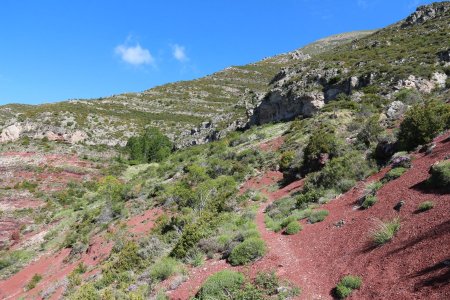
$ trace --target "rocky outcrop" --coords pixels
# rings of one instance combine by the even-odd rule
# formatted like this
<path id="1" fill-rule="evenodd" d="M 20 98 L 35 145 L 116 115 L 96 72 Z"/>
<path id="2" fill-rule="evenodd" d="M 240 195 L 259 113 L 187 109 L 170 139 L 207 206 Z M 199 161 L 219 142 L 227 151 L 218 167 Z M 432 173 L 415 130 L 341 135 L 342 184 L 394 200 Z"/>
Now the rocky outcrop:
<path id="1" fill-rule="evenodd" d="M 24 136 L 36 139 L 41 139 L 45 138 L 51 141 L 60 141 L 69 143 L 73 144 L 81 142 L 87 139 L 87 133 L 81 130 L 72 131 L 61 127 L 46 125 L 37 124 L 29 122 L 23 123 L 18 122 L 6 127 L 1 131 L 0 136 L 0 143 L 11 142 L 15 141 L 19 139 Z"/>
<path id="2" fill-rule="evenodd" d="M 388 107 L 386 113 L 387 118 L 390 120 L 397 120 L 406 112 L 407 108 L 407 107 L 403 102 L 399 101 L 393 101 Z"/>
<path id="3" fill-rule="evenodd" d="M 291 91 L 286 93 L 281 90 L 274 90 L 267 95 L 261 103 L 255 110 L 250 122 L 251 125 L 258 125 L 276 121 L 289 120 L 301 115 L 309 117 L 319 110 L 325 103 L 324 93 L 320 91 L 307 92 L 298 94 Z"/>
<path id="4" fill-rule="evenodd" d="M 0 143 L 6 143 L 4 142 L 14 141 L 20 138 L 20 135 L 22 131 L 22 127 L 19 125 L 14 124 L 12 125 L 11 125 L 2 130 L 2 131 L 0 134 Z"/>
<path id="5" fill-rule="evenodd" d="M 412 14 L 403 22 L 402 27 L 406 27 L 415 25 L 420 24 L 444 14 L 450 10 L 450 2 L 447 1 L 439 3 L 435 3 L 430 5 L 419 6 L 413 14 Z"/>
<path id="6" fill-rule="evenodd" d="M 431 80 L 426 79 L 414 76 L 415 75 L 410 75 L 407 79 L 403 79 L 398 81 L 395 87 L 397 89 L 404 89 L 402 88 L 411 89 L 415 89 L 423 93 L 430 93 L 436 88 L 444 88 L 446 83 L 447 76 L 445 73 L 435 72 L 432 76 Z"/>

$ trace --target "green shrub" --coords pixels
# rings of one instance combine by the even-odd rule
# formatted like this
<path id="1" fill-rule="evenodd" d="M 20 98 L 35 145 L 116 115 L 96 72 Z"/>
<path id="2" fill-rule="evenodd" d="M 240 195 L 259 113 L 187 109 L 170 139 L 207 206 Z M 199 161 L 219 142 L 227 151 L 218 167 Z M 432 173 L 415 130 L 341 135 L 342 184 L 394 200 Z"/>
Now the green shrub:
<path id="1" fill-rule="evenodd" d="M 279 281 L 275 273 L 276 272 L 259 272 L 256 277 L 255 280 L 255 285 L 259 288 L 265 291 L 265 293 L 269 295 L 273 295 L 277 294 L 277 290 L 279 286 Z"/>
<path id="2" fill-rule="evenodd" d="M 250 238 L 245 240 L 234 248 L 229 256 L 229 260 L 232 265 L 241 265 L 249 263 L 261 257 L 265 254 L 266 250 L 265 244 L 263 240 L 259 238 Z"/>
<path id="3" fill-rule="evenodd" d="M 367 195 L 365 198 L 365 199 L 361 206 L 365 209 L 367 209 L 372 206 L 377 202 L 377 197 L 373 195 Z"/>
<path id="4" fill-rule="evenodd" d="M 312 133 L 310 137 L 307 145 L 304 151 L 304 163 L 307 168 L 312 171 L 320 169 L 320 158 L 322 154 L 327 154 L 332 157 L 336 154 L 337 146 L 337 142 L 335 137 L 334 132 L 322 126 Z"/>
<path id="5" fill-rule="evenodd" d="M 171 153 L 173 146 L 169 139 L 164 135 L 156 128 L 147 128 L 142 135 L 129 138 L 127 144 L 125 148 L 129 155 L 130 160 L 135 161 L 139 163 L 156 162 L 160 162 L 164 159 Z"/>
<path id="6" fill-rule="evenodd" d="M 303 208 L 310 203 L 314 203 L 318 202 L 318 201 L 322 195 L 322 193 L 317 190 L 310 190 L 312 191 L 305 192 L 297 196 L 296 205 L 297 208 Z"/>
<path id="7" fill-rule="evenodd" d="M 388 171 L 385 175 L 382 180 L 384 182 L 388 182 L 390 181 L 398 178 L 405 173 L 408 169 L 406 168 L 400 167 L 399 167 L 391 169 L 389 172 Z"/>
<path id="8" fill-rule="evenodd" d="M 443 189 L 450 192 L 450 160 L 446 160 L 432 166 L 430 170 L 431 175 L 429 179 L 430 184 L 435 187 L 440 188 L 445 188 Z"/>
<path id="9" fill-rule="evenodd" d="M 85 284 L 80 287 L 73 295 L 68 298 L 71 300 L 98 300 L 102 299 L 102 298 L 99 293 L 92 284 Z"/>
<path id="10" fill-rule="evenodd" d="M 291 221 L 287 226 L 285 230 L 285 232 L 286 234 L 291 235 L 298 233 L 302 228 L 298 221 Z"/>
<path id="11" fill-rule="evenodd" d="M 224 300 L 233 299 L 239 292 L 244 282 L 244 275 L 238 272 L 227 270 L 223 270 L 212 275 L 206 280 L 197 294 L 195 299 L 202 300 L 210 300 L 214 299 L 219 300 Z"/>
<path id="12" fill-rule="evenodd" d="M 379 125 L 379 117 L 380 116 L 376 115 L 367 120 L 364 124 L 364 125 L 357 135 L 357 139 L 361 142 L 368 146 L 373 143 L 375 143 L 379 141 L 379 137 L 384 130 L 384 128 Z"/>
<path id="13" fill-rule="evenodd" d="M 428 101 L 425 105 L 419 104 L 414 106 L 406 113 L 405 117 L 400 126 L 400 130 L 398 136 L 399 143 L 401 148 L 407 150 L 411 150 L 419 145 L 423 145 L 431 142 L 436 135 L 443 130 L 449 128 L 450 124 L 450 106 L 438 101 Z"/>
<path id="14" fill-rule="evenodd" d="M 306 191 L 311 191 L 319 189 L 334 189 L 340 192 L 346 192 L 351 186 L 351 184 L 363 179 L 369 175 L 372 170 L 370 163 L 363 154 L 357 151 L 350 151 L 343 156 L 334 158 L 327 163 L 323 169 L 319 172 L 309 174 L 306 178 L 304 189 Z"/>
<path id="15" fill-rule="evenodd" d="M 431 209 L 434 208 L 434 202 L 430 201 L 426 201 L 421 203 L 420 203 L 418 207 L 418 211 L 423 212 Z"/>
<path id="16" fill-rule="evenodd" d="M 30 281 L 27 284 L 25 288 L 27 291 L 32 289 L 35 288 L 38 283 L 42 280 L 42 276 L 39 274 L 34 274 Z"/>
<path id="17" fill-rule="evenodd" d="M 330 213 L 326 210 L 315 210 L 317 211 L 312 211 L 308 219 L 311 224 L 312 224 L 323 221 L 329 214 Z"/>
<path id="18" fill-rule="evenodd" d="M 349 288 L 343 285 L 339 284 L 336 287 L 335 292 L 336 290 L 336 296 L 340 299 L 344 299 L 349 296 L 352 292 L 352 289 Z"/>
<path id="19" fill-rule="evenodd" d="M 280 166 L 281 170 L 287 170 L 290 166 L 294 160 L 295 156 L 295 151 L 285 151 L 287 152 L 283 152 L 280 159 Z"/>
<path id="20" fill-rule="evenodd" d="M 349 275 L 344 277 L 343 277 L 336 287 L 335 292 L 336 290 L 336 295 L 339 299 L 343 299 L 347 297 L 351 294 L 354 289 L 358 289 L 361 287 L 362 281 L 360 277 L 356 276 Z"/>
<path id="21" fill-rule="evenodd" d="M 380 222 L 377 227 L 373 232 L 372 234 L 372 238 L 373 242 L 377 245 L 381 245 L 386 243 L 392 239 L 399 230 L 401 226 L 399 218 L 395 218 L 390 221 L 386 222 Z"/>
<path id="22" fill-rule="evenodd" d="M 417 104 L 423 101 L 423 99 L 421 95 L 417 90 L 411 89 L 403 89 L 401 90 L 395 94 L 395 100 L 400 101 L 408 105 L 412 105 Z"/>
<path id="23" fill-rule="evenodd" d="M 163 258 L 154 264 L 151 268 L 150 275 L 154 280 L 162 281 L 168 278 L 175 273 L 178 265 L 178 262 L 174 259 L 170 257 L 167 257 Z"/>

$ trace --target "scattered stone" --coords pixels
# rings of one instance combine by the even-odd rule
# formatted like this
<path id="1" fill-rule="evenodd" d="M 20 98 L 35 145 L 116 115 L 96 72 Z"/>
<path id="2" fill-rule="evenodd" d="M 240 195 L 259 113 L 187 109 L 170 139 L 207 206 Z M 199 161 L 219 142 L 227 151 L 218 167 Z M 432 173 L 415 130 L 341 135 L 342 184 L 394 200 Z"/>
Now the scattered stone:
<path id="1" fill-rule="evenodd" d="M 334 224 L 336 228 L 337 226 L 339 228 L 344 226 L 345 225 L 345 221 L 341 219 L 342 220 L 340 220 Z"/>
<path id="2" fill-rule="evenodd" d="M 401 208 L 405 205 L 405 201 L 402 200 L 400 201 L 394 206 L 394 210 L 397 210 L 395 211 L 400 212 Z"/>

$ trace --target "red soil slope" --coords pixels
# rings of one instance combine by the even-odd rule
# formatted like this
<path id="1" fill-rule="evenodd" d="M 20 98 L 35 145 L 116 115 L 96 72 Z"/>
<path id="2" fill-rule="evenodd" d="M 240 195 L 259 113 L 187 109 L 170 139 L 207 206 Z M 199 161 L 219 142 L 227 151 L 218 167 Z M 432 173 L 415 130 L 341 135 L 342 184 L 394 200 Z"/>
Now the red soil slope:
<path id="1" fill-rule="evenodd" d="M 366 182 L 376 181 L 383 177 L 387 169 L 371 177 L 340 197 L 322 207 L 331 213 L 324 222 L 313 224 L 304 224 L 304 230 L 293 236 L 286 236 L 269 231 L 265 228 L 263 210 L 270 202 L 281 198 L 292 191 L 291 187 L 272 193 L 266 192 L 270 200 L 261 206 L 256 217 L 258 228 L 268 247 L 268 252 L 264 258 L 247 267 L 233 268 L 252 276 L 260 270 L 275 270 L 279 276 L 289 280 L 303 289 L 300 299 L 333 299 L 333 289 L 342 276 L 350 274 L 361 276 L 363 280 L 363 287 L 351 295 L 350 299 L 450 299 L 450 195 L 423 189 L 420 184 L 429 177 L 428 170 L 435 162 L 443 160 L 450 152 L 450 139 L 448 134 L 436 139 L 437 146 L 431 155 L 415 154 L 412 168 L 399 178 L 384 185 L 377 193 L 378 203 L 368 210 L 353 210 L 355 203 L 362 193 Z M 204 266 L 191 270 L 190 278 L 169 294 L 171 299 L 186 299 L 195 294 L 209 275 L 226 268 L 232 268 L 224 261 L 208 261 Z M 401 229 L 392 241 L 380 247 L 373 247 L 370 241 L 370 232 L 376 227 L 377 219 L 388 220 L 397 216 L 401 217 Z M 242 192 L 249 188 L 258 189 L 274 183 L 281 176 L 275 172 L 270 172 L 262 178 L 250 180 L 243 185 Z M 435 202 L 435 209 L 422 213 L 417 213 L 416 208 L 421 202 L 431 200 Z M 399 214 L 392 208 L 402 199 L 406 202 Z M 345 222 L 344 226 L 338 227 L 334 225 L 341 220 Z M 295 182 L 295 188 L 301 187 L 301 182 Z"/>
<path id="2" fill-rule="evenodd" d="M 34 299 L 41 299 L 42 291 L 52 291 L 52 295 L 50 299 L 61 299 L 65 288 L 64 279 L 82 262 L 92 270 L 84 276 L 88 276 L 100 271 L 96 267 L 109 256 L 113 246 L 113 242 L 105 240 L 104 233 L 93 237 L 87 250 L 78 261 L 70 263 L 64 262 L 70 253 L 71 249 L 64 249 L 54 254 L 45 255 L 39 258 L 14 275 L 7 279 L 0 282 L 0 299 L 17 299 L 23 296 Z M 132 217 L 127 223 L 130 232 L 138 235 L 146 233 L 154 226 L 154 222 L 161 212 L 158 208 L 146 211 L 141 215 Z M 31 279 L 34 274 L 40 274 L 43 278 L 34 289 L 25 293 L 24 288 Z"/>

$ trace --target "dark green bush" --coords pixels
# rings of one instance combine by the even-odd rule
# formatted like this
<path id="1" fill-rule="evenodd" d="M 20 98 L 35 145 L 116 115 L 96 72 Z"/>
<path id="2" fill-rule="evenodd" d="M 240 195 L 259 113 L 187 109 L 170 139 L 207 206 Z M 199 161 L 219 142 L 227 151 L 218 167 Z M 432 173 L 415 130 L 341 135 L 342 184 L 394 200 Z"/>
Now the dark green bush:
<path id="1" fill-rule="evenodd" d="M 326 210 L 316 210 L 311 213 L 308 219 L 311 224 L 312 224 L 323 221 L 329 214 L 330 213 Z"/>
<path id="2" fill-rule="evenodd" d="M 365 209 L 367 209 L 372 206 L 376 204 L 377 200 L 377 197 L 373 195 L 367 195 L 365 198 L 365 199 L 361 206 Z"/>
<path id="3" fill-rule="evenodd" d="M 285 232 L 286 234 L 291 235 L 298 233 L 302 228 L 298 221 L 291 221 L 286 227 Z"/>
<path id="4" fill-rule="evenodd" d="M 250 238 L 245 240 L 234 248 L 231 253 L 228 259 L 232 265 L 242 265 L 247 264 L 263 256 L 266 252 L 266 248 L 265 244 L 263 240 L 259 238 Z"/>
<path id="5" fill-rule="evenodd" d="M 446 160 L 434 165 L 431 167 L 430 171 L 431 177 L 430 175 L 429 181 L 431 185 L 438 188 L 442 188 L 446 191 L 450 192 L 450 160 Z"/>
<path id="6" fill-rule="evenodd" d="M 360 277 L 356 276 L 349 275 L 344 277 L 343 277 L 336 287 L 335 291 L 336 295 L 339 299 L 343 299 L 347 297 L 351 294 L 354 289 L 358 289 L 361 287 L 362 281 Z"/>
<path id="7" fill-rule="evenodd" d="M 385 175 L 382 180 L 382 182 L 388 182 L 397 178 L 398 178 L 408 170 L 407 168 L 399 167 L 391 169 L 389 172 L 388 171 Z"/>
<path id="8" fill-rule="evenodd" d="M 316 190 L 309 190 L 311 191 L 304 192 L 297 196 L 296 203 L 296 207 L 299 208 L 303 208 L 309 204 L 309 203 L 313 203 L 318 202 L 318 201 L 322 195 L 322 194 L 320 191 Z"/>
<path id="9" fill-rule="evenodd" d="M 238 272 L 227 270 L 223 270 L 212 275 L 207 279 L 197 294 L 195 299 L 202 300 L 212 300 L 210 299 L 223 300 L 234 299 L 241 289 L 244 282 L 244 275 Z"/>
<path id="10" fill-rule="evenodd" d="M 277 290 L 279 286 L 279 281 L 275 273 L 276 272 L 259 272 L 256 277 L 255 280 L 255 285 L 259 288 L 263 290 L 269 295 L 273 295 L 277 294 Z"/>
<path id="11" fill-rule="evenodd" d="M 321 165 L 320 160 L 322 155 L 328 155 L 330 159 L 336 154 L 337 146 L 337 142 L 333 131 L 322 126 L 313 132 L 310 137 L 307 145 L 304 151 L 304 161 L 305 167 L 312 171 L 320 169 Z"/>
<path id="12" fill-rule="evenodd" d="M 159 162 L 166 158 L 171 152 L 173 147 L 171 141 L 156 128 L 147 128 L 142 135 L 129 138 L 127 144 L 125 148 L 129 155 L 130 160 L 140 163 L 155 162 Z"/>
<path id="13" fill-rule="evenodd" d="M 398 135 L 398 139 L 400 147 L 405 150 L 412 150 L 418 146 L 430 143 L 435 136 L 441 131 L 450 127 L 450 106 L 438 101 L 429 101 L 424 104 L 419 104 L 415 105 L 406 113 L 405 117 L 400 126 L 400 130 Z"/>
<path id="14" fill-rule="evenodd" d="M 368 160 L 366 160 L 362 153 L 355 151 L 351 151 L 343 156 L 335 158 L 328 162 L 323 169 L 319 172 L 308 175 L 305 182 L 305 190 L 310 191 L 318 189 L 335 189 L 341 192 L 345 192 L 352 186 L 347 183 L 355 182 L 363 179 L 370 174 L 372 170 Z"/>

